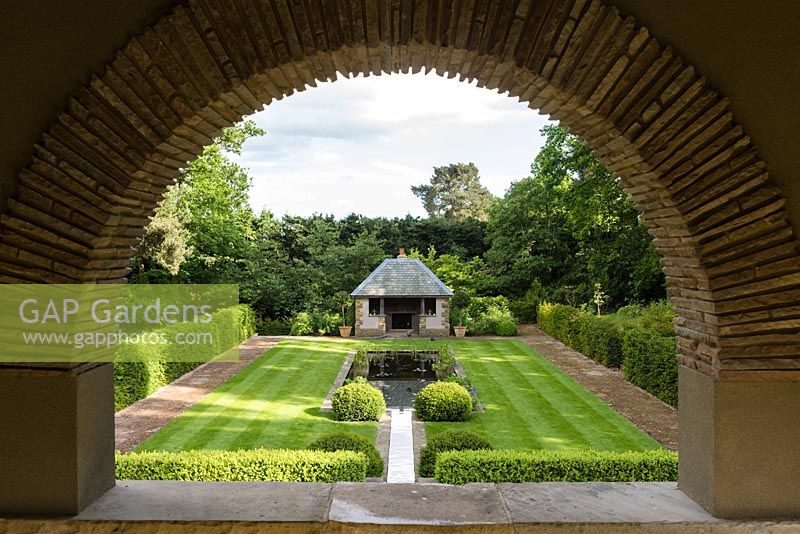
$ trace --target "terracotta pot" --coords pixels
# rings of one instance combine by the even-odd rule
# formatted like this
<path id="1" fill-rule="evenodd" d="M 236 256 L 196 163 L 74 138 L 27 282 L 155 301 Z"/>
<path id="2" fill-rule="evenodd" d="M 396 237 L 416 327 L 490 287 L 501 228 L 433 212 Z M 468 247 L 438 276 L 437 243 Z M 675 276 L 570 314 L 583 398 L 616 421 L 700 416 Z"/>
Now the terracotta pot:
<path id="1" fill-rule="evenodd" d="M 339 328 L 340 336 L 343 337 L 350 337 L 352 329 L 352 327 L 350 326 L 340 326 Z"/>
<path id="2" fill-rule="evenodd" d="M 465 337 L 466 329 L 468 328 L 465 326 L 454 326 L 453 329 L 454 327 L 455 336 L 461 338 Z"/>

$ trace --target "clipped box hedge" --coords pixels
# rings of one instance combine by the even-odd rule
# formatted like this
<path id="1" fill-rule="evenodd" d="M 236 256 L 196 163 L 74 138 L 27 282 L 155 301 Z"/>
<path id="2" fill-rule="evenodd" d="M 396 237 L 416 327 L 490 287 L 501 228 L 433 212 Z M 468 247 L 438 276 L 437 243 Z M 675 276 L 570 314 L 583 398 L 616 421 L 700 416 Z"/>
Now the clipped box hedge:
<path id="1" fill-rule="evenodd" d="M 493 450 L 465 450 L 461 451 L 446 451 L 438 454 L 435 469 L 435 478 L 440 482 L 449 484 L 519 482 L 540 482 L 563 481 L 567 482 L 614 481 L 626 482 L 641 481 L 652 482 L 677 480 L 678 460 L 677 454 L 666 450 L 631 452 L 578 451 L 572 452 Z"/>
<path id="2" fill-rule="evenodd" d="M 623 360 L 623 352 L 622 348 L 624 335 L 623 329 L 606 317 L 591 315 L 584 315 L 579 336 L 582 354 L 610 368 L 620 368 Z"/>
<path id="3" fill-rule="evenodd" d="M 369 383 L 359 382 L 353 382 L 338 388 L 333 395 L 331 403 L 331 411 L 336 421 L 379 421 L 386 411 L 385 399 L 381 391 Z"/>
<path id="4" fill-rule="evenodd" d="M 429 478 L 435 476 L 435 466 L 437 457 L 441 452 L 453 450 L 489 450 L 494 448 L 490 442 L 482 436 L 470 430 L 450 429 L 435 435 L 428 440 L 426 445 L 421 449 L 419 457 L 420 458 L 419 473 L 420 477 Z"/>
<path id="5" fill-rule="evenodd" d="M 420 419 L 427 422 L 451 422 L 468 420 L 473 409 L 472 397 L 465 387 L 455 382 L 443 381 L 428 384 L 415 397 L 413 403 L 415 412 Z"/>
<path id="6" fill-rule="evenodd" d="M 676 341 L 674 337 L 665 337 L 653 331 L 631 329 L 625 335 L 623 343 L 623 356 L 624 360 L 623 371 L 625 379 L 656 396 L 661 400 L 673 406 L 677 406 L 678 400 L 678 366 L 676 356 L 677 352 Z"/>
<path id="7" fill-rule="evenodd" d="M 538 313 L 538 325 L 541 330 L 547 334 L 567 344 L 568 344 L 569 333 L 572 327 L 571 323 L 580 314 L 580 310 L 567 305 L 555 304 L 544 302 L 539 306 Z"/>
<path id="8" fill-rule="evenodd" d="M 332 452 L 312 450 L 258 449 L 254 450 L 226 451 L 150 452 L 116 454 L 116 478 L 123 480 L 149 480 L 216 481 L 257 481 L 312 482 L 365 481 L 368 460 L 362 453 L 347 451 Z"/>
<path id="9" fill-rule="evenodd" d="M 538 310 L 539 326 L 544 332 L 561 341 L 571 348 L 608 367 L 619 368 L 622 364 L 623 356 L 622 345 L 625 332 L 619 325 L 609 318 L 586 313 L 569 306 L 558 304 L 543 303 Z"/>
<path id="10" fill-rule="evenodd" d="M 195 350 L 192 345 L 158 345 L 141 343 L 124 343 L 119 345 L 117 354 L 120 361 L 114 363 L 115 410 L 117 411 L 149 395 L 205 362 L 196 361 Z M 214 337 L 215 347 L 217 354 L 225 348 L 249 338 L 255 331 L 255 315 L 249 305 L 240 304 L 232 307 L 219 310 L 214 314 L 215 320 L 209 326 Z M 167 333 L 171 336 L 180 331 L 195 327 L 177 324 L 159 330 Z M 238 323 L 238 329 L 229 328 L 232 323 Z M 164 354 L 165 350 L 171 350 L 170 355 Z"/>
<path id="11" fill-rule="evenodd" d="M 539 326 L 544 332 L 561 341 L 571 348 L 608 367 L 622 368 L 625 379 L 671 405 L 677 407 L 677 350 L 672 321 L 674 314 L 667 303 L 656 302 L 638 310 L 638 316 L 621 324 L 610 316 L 595 316 L 566 305 L 543 303 L 538 310 Z"/>
<path id="12" fill-rule="evenodd" d="M 350 432 L 337 431 L 325 434 L 307 446 L 309 450 L 317 450 L 333 452 L 347 450 L 361 453 L 367 458 L 367 470 L 366 475 L 370 477 L 382 477 L 384 469 L 384 462 L 374 444 L 373 441 L 364 436 Z"/>

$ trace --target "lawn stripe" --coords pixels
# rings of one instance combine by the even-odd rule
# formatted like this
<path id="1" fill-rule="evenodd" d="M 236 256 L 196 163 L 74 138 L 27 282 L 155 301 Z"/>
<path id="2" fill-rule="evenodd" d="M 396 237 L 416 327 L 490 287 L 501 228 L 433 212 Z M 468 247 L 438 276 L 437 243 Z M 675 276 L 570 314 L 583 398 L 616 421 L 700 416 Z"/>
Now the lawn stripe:
<path id="1" fill-rule="evenodd" d="M 473 377 L 475 384 L 481 382 L 491 387 L 477 389 L 480 396 L 482 391 L 487 391 L 487 395 L 480 398 L 485 404 L 486 413 L 474 415 L 485 422 L 492 432 L 486 432 L 496 438 L 506 436 L 506 440 L 513 440 L 519 428 L 530 427 L 530 418 L 516 409 L 508 409 L 514 402 L 506 386 L 516 378 L 508 375 L 507 369 L 497 362 L 482 361 L 469 352 L 467 358 L 459 357 L 469 377 Z M 526 446 L 538 448 L 544 446 L 538 439 L 538 435 L 531 434 L 532 442 Z M 459 351 L 460 356 L 463 351 Z"/>
<path id="2" fill-rule="evenodd" d="M 609 450 L 638 450 L 658 448 L 658 444 L 550 362 L 519 341 L 470 341 L 451 344 L 487 408 L 485 413 L 474 414 L 468 423 L 442 423 L 425 425 L 432 435 L 448 428 L 469 428 L 483 434 L 501 448 L 545 448 L 551 450 L 591 448 Z"/>
<path id="3" fill-rule="evenodd" d="M 604 427 L 610 427 L 604 434 L 609 449 L 630 450 L 642 448 L 649 449 L 661 448 L 659 444 L 646 435 L 631 422 L 585 388 L 551 362 L 543 357 L 529 346 L 519 341 L 515 341 L 515 345 L 542 366 L 550 370 L 551 375 L 565 386 L 565 390 L 580 400 L 585 408 L 592 411 L 596 417 L 591 418 L 595 421 L 602 421 Z M 618 449 L 621 445 L 625 449 Z"/>
<path id="4" fill-rule="evenodd" d="M 340 423 L 318 413 L 318 409 L 348 352 L 353 344 L 313 340 L 283 341 L 240 373 L 157 433 L 141 446 L 138 450 L 238 449 L 252 447 L 281 448 L 303 448 L 323 433 L 344 428 L 374 440 L 377 425 L 373 423 Z"/>
<path id="5" fill-rule="evenodd" d="M 304 386 L 308 387 L 308 373 L 299 372 L 304 365 L 301 356 L 305 353 L 311 356 L 307 368 L 316 368 L 312 376 L 321 376 L 332 382 L 344 358 L 332 358 L 335 364 L 334 373 L 326 373 L 319 366 L 319 359 L 314 357 L 318 353 L 305 351 L 300 348 L 287 347 L 278 358 L 272 359 L 261 367 L 260 382 L 237 394 L 240 397 L 253 399 L 244 403 L 244 410 L 254 416 L 250 424 L 263 426 L 265 434 L 275 433 L 268 422 L 258 417 L 258 410 L 253 409 L 264 402 L 267 391 L 269 398 L 285 399 L 278 414 L 280 419 L 289 418 L 285 406 L 294 404 L 298 393 L 304 390 Z M 238 428 L 238 421 L 230 417 L 226 424 L 214 430 L 214 434 L 201 447 L 205 449 L 230 449 L 232 444 L 242 433 Z M 222 413 L 223 418 L 228 414 Z M 290 414 L 296 416 L 296 412 Z"/>
<path id="6" fill-rule="evenodd" d="M 290 373 L 288 369 L 295 367 L 299 352 L 294 349 L 288 348 L 280 354 L 280 358 L 271 360 L 268 365 L 264 365 L 257 384 L 238 393 L 244 412 L 252 415 L 252 420 L 241 430 L 241 419 L 229 418 L 203 445 L 203 449 L 235 449 L 234 442 L 244 434 L 249 426 L 261 425 L 265 427 L 270 427 L 257 415 L 264 412 L 268 406 L 267 393 L 273 398 L 286 398 L 286 394 L 297 390 L 298 383 L 305 378 L 299 373 Z M 230 415 L 223 412 L 223 416 Z"/>
<path id="7" fill-rule="evenodd" d="M 346 429 L 375 439 L 377 425 L 373 423 L 345 423 L 333 421 L 329 415 L 320 414 L 318 410 L 348 351 L 358 343 L 298 339 L 280 343 L 146 441 L 138 450 L 239 449 L 260 447 L 271 448 L 303 448 L 326 431 Z M 486 410 L 473 416 L 467 423 L 427 423 L 426 428 L 429 437 L 448 428 L 472 429 L 487 437 L 499 448 L 542 448 L 552 450 L 592 448 L 610 450 L 638 450 L 658 448 L 658 444 L 530 347 L 518 341 L 490 340 L 449 342 L 476 388 Z M 442 342 L 402 341 L 373 343 L 379 346 L 415 345 L 421 348 L 435 348 Z"/>
<path id="8" fill-rule="evenodd" d="M 564 386 L 558 391 L 553 391 L 554 395 L 560 396 L 559 402 L 574 409 L 589 413 L 579 421 L 587 424 L 592 433 L 588 440 L 594 448 L 600 448 L 610 450 L 628 450 L 644 448 L 658 448 L 659 445 L 646 436 L 631 423 L 563 372 L 557 367 L 526 345 L 516 342 L 516 346 L 543 369 L 549 370 L 551 378 Z"/>
<path id="9" fill-rule="evenodd" d="M 259 370 L 267 360 L 277 357 L 283 351 L 280 343 L 258 358 L 234 377 L 229 380 L 170 423 L 138 447 L 137 450 L 168 450 L 172 451 L 189 450 L 202 446 L 202 440 L 194 438 L 205 432 L 210 423 L 231 405 L 237 400 L 228 393 L 246 383 L 250 383 L 258 380 Z M 199 441 L 199 445 L 194 444 Z"/>
<path id="10" fill-rule="evenodd" d="M 482 349 L 505 361 L 501 364 L 505 369 L 506 380 L 514 385 L 516 389 L 533 408 L 526 415 L 524 425 L 534 435 L 539 434 L 539 439 L 522 445 L 531 448 L 544 446 L 543 439 L 547 438 L 551 440 L 564 439 L 570 440 L 568 444 L 546 447 L 558 449 L 590 447 L 591 437 L 585 434 L 568 418 L 564 416 L 564 409 L 569 407 L 562 397 L 563 389 L 553 388 L 550 375 L 545 378 L 526 376 L 527 367 L 537 362 L 522 362 L 528 365 L 519 366 L 514 362 L 522 355 L 512 352 L 513 345 L 503 341 L 503 345 L 495 344 Z M 505 405 L 519 405 L 519 401 L 507 403 Z M 532 370 L 539 372 L 544 370 L 537 366 Z"/>
<path id="11" fill-rule="evenodd" d="M 563 433 L 570 436 L 572 443 L 568 448 L 598 447 L 597 432 L 605 420 L 602 416 L 608 414 L 595 414 L 600 417 L 593 417 L 589 414 L 585 413 L 587 409 L 591 410 L 591 406 L 577 395 L 568 383 L 561 382 L 559 373 L 543 364 L 543 360 L 520 350 L 518 345 L 512 344 L 518 357 L 509 359 L 509 364 L 522 374 L 525 366 L 534 365 L 538 374 L 546 374 L 546 377 L 537 377 L 531 381 L 535 383 L 534 392 L 547 405 L 548 413 L 552 413 L 552 420 L 557 422 Z"/>
<path id="12" fill-rule="evenodd" d="M 233 424 L 242 418 L 253 416 L 242 404 L 242 397 L 248 398 L 263 390 L 277 380 L 283 373 L 266 374 L 270 371 L 282 368 L 281 364 L 287 357 L 287 349 L 283 348 L 278 351 L 268 360 L 264 360 L 251 374 L 244 378 L 234 387 L 229 388 L 221 394 L 215 403 L 220 408 L 213 417 L 201 423 L 198 429 L 189 440 L 185 440 L 181 448 L 185 450 L 206 449 L 213 449 L 215 440 L 218 448 L 225 449 L 225 445 L 230 433 L 236 431 L 231 428 L 226 432 L 226 427 Z"/>

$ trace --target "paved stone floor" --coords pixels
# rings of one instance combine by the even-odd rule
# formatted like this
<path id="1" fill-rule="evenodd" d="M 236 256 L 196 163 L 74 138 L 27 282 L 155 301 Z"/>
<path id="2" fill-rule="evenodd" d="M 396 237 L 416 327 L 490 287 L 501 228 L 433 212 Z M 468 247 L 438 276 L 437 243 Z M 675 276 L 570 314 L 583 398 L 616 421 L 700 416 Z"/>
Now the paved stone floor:
<path id="1" fill-rule="evenodd" d="M 467 485 L 354 483 L 321 484 L 301 483 L 188 483 L 169 481 L 120 481 L 118 485 L 79 515 L 78 520 L 219 521 L 293 521 L 410 525 L 443 525 L 547 523 L 563 522 L 568 523 L 702 523 L 707 525 L 719 522 L 698 506 L 672 483 L 552 483 L 530 484 L 471 484 Z"/>
<path id="2" fill-rule="evenodd" d="M 415 463 L 412 428 L 412 421 L 413 411 L 409 409 L 391 408 L 391 421 L 387 483 L 414 483 L 416 479 L 415 472 Z"/>

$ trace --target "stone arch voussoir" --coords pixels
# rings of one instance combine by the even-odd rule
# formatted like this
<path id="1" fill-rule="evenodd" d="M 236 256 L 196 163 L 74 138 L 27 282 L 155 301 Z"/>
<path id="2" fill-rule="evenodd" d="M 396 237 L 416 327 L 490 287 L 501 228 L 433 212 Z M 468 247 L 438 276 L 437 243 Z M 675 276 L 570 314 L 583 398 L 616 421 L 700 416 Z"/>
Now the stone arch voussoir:
<path id="1" fill-rule="evenodd" d="M 680 363 L 710 374 L 744 370 L 800 368 L 800 259 L 781 193 L 770 181 L 766 168 L 746 133 L 734 120 L 727 101 L 673 50 L 660 44 L 646 29 L 599 0 L 454 2 L 339 0 L 324 2 L 193 0 L 179 7 L 121 49 L 102 75 L 93 77 L 67 104 L 36 145 L 31 164 L 20 173 L 18 191 L 1 220 L 0 282 L 122 282 L 143 227 L 166 187 L 220 130 L 272 101 L 341 75 L 431 70 L 507 93 L 557 120 L 583 139 L 616 174 L 638 207 L 659 251 L 675 308 Z"/>

